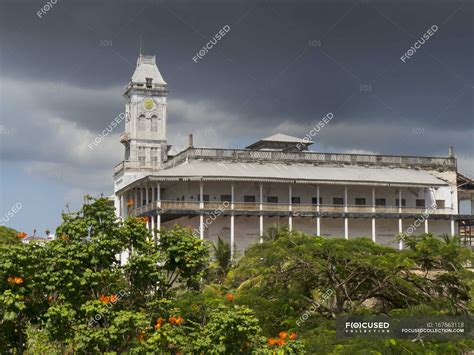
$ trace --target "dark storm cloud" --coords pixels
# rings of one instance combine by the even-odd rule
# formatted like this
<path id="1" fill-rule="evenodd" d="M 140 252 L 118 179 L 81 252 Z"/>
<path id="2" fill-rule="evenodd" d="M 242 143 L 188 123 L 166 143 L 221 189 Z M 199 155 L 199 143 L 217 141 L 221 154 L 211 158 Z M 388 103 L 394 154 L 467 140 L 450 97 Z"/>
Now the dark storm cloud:
<path id="1" fill-rule="evenodd" d="M 139 36 L 143 36 L 145 52 L 157 55 L 159 67 L 170 88 L 169 124 L 180 134 L 200 127 L 207 118 L 187 112 L 198 103 L 206 103 L 205 113 L 217 120 L 216 113 L 224 115 L 220 121 L 226 127 L 239 126 L 238 130 L 224 130 L 228 138 L 215 141 L 221 144 L 251 141 L 259 134 L 268 135 L 277 127 L 287 127 L 289 133 L 304 136 L 315 122 L 329 112 L 335 113 L 334 125 L 342 125 L 335 132 L 359 132 L 361 127 L 369 127 L 350 137 L 333 137 L 330 130 L 320 141 L 336 149 L 363 149 L 388 153 L 434 154 L 442 150 L 459 134 L 459 153 L 472 154 L 472 136 L 473 54 L 472 3 L 456 1 L 218 1 L 83 1 L 61 0 L 39 19 L 37 13 L 46 1 L 3 1 L 0 22 L 2 52 L 1 75 L 9 80 L 81 88 L 81 95 L 74 90 L 36 93 L 32 108 L 47 112 L 93 132 L 103 129 L 123 107 L 122 91 L 133 71 L 138 50 Z M 230 25 L 230 32 L 197 64 L 191 58 L 224 25 Z M 399 58 L 435 23 L 439 30 L 404 64 Z M 409 144 L 395 144 L 407 141 L 406 136 L 394 137 L 414 128 L 423 128 L 424 137 L 410 137 Z M 173 99 L 188 103 L 188 109 L 173 111 Z M 437 133 L 435 139 L 429 139 L 429 132 L 449 132 L 447 141 Z M 399 127 L 392 129 L 370 130 L 371 123 L 377 127 Z M 87 94 L 89 88 L 97 99 Z M 229 137 L 230 132 L 241 137 Z"/>

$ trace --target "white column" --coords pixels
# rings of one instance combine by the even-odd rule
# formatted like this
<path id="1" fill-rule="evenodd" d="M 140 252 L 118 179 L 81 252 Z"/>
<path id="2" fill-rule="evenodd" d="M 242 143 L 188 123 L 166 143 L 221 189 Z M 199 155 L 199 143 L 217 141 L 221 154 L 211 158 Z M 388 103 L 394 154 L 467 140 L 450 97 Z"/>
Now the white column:
<path id="1" fill-rule="evenodd" d="M 403 236 L 403 222 L 402 218 L 399 218 L 399 235 L 402 236 Z M 399 242 L 399 250 L 402 250 L 403 248 L 403 239 L 400 239 Z M 400 200 L 400 205 L 401 203 L 401 198 Z"/>
<path id="2" fill-rule="evenodd" d="M 158 182 L 156 186 L 157 192 L 157 208 L 161 208 L 161 196 L 160 185 Z"/>
<path id="3" fill-rule="evenodd" d="M 204 208 L 203 193 L 203 183 L 201 180 L 199 187 L 200 191 L 199 193 L 200 195 L 199 208 L 202 210 Z M 204 238 L 204 217 L 201 210 L 200 218 L 200 239 L 203 240 Z"/>
<path id="4" fill-rule="evenodd" d="M 123 221 L 124 219 L 124 196 L 123 192 L 120 196 L 120 217 L 121 217 Z"/>
<path id="5" fill-rule="evenodd" d="M 260 209 L 259 223 L 260 243 L 263 243 L 263 232 L 264 228 L 263 221 L 263 185 L 264 184 L 260 183 L 259 188 L 259 211 Z"/>
<path id="6" fill-rule="evenodd" d="M 158 213 L 156 217 L 157 219 L 156 227 L 157 231 L 155 239 L 156 242 L 159 241 L 160 237 L 161 220 L 161 215 L 159 214 Z"/>
<path id="7" fill-rule="evenodd" d="M 134 190 L 134 206 L 135 216 L 136 214 L 136 210 L 138 207 L 138 191 L 136 187 Z"/>
<path id="8" fill-rule="evenodd" d="M 233 182 L 231 185 L 231 217 L 230 236 L 231 257 L 233 260 L 234 256 L 234 252 L 235 236 L 235 225 L 234 208 L 234 204 L 235 194 L 234 196 L 235 190 L 235 186 Z"/>
<path id="9" fill-rule="evenodd" d="M 429 227 L 428 218 L 426 218 L 425 221 L 425 233 L 428 234 L 429 232 Z"/>
<path id="10" fill-rule="evenodd" d="M 401 215 L 403 206 L 402 201 L 402 189 L 400 188 L 399 187 L 398 194 L 399 205 L 398 211 Z M 402 235 L 403 233 L 403 221 L 401 217 L 399 217 L 399 234 Z M 402 250 L 403 248 L 403 242 L 402 238 L 399 242 L 399 249 Z"/>
<path id="11" fill-rule="evenodd" d="M 375 242 L 376 242 L 376 219 L 374 218 L 372 218 L 372 241 Z"/>
<path id="12" fill-rule="evenodd" d="M 155 240 L 155 217 L 153 216 L 151 216 L 151 228 L 152 240 Z"/>
<path id="13" fill-rule="evenodd" d="M 203 182 L 200 182 L 199 189 L 200 187 L 200 201 L 199 208 L 202 209 L 204 208 L 203 193 Z"/>
<path id="14" fill-rule="evenodd" d="M 455 236 L 456 235 L 455 228 L 455 222 L 453 218 L 451 221 L 451 236 Z"/>
<path id="15" fill-rule="evenodd" d="M 375 217 L 372 217 L 372 241 L 375 242 L 376 242 L 376 222 Z M 373 187 L 372 190 L 372 212 L 375 213 L 376 211 L 375 191 L 375 187 Z"/>
<path id="16" fill-rule="evenodd" d="M 235 197 L 234 193 L 235 189 L 235 185 L 233 182 L 231 185 L 231 210 L 234 210 L 234 205 Z"/>
<path id="17" fill-rule="evenodd" d="M 292 186 L 290 183 L 289 188 L 289 231 L 291 232 L 293 228 L 292 217 L 291 213 L 292 209 Z"/>
<path id="18" fill-rule="evenodd" d="M 234 256 L 234 252 L 235 236 L 235 229 L 234 220 L 234 216 L 232 213 L 231 218 L 231 228 L 230 239 L 231 257 L 233 260 Z"/>
<path id="19" fill-rule="evenodd" d="M 399 208 L 399 213 L 402 213 L 402 192 L 401 187 L 398 191 Z"/>
<path id="20" fill-rule="evenodd" d="M 145 194 L 146 198 L 145 196 L 146 200 L 146 206 L 149 202 L 149 186 L 147 185 L 145 187 L 146 189 Z"/>
<path id="21" fill-rule="evenodd" d="M 316 221 L 316 229 L 317 229 L 316 233 L 319 237 L 321 234 L 321 219 L 319 215 L 318 214 Z M 320 210 L 320 187 L 321 186 L 317 185 L 316 195 L 317 201 L 317 211 L 319 214 Z"/>
<path id="22" fill-rule="evenodd" d="M 348 190 L 347 186 L 344 186 L 344 212 L 347 213 L 348 211 Z M 348 219 L 346 216 L 344 219 L 344 233 L 345 239 L 349 239 L 348 224 Z"/>
<path id="23" fill-rule="evenodd" d="M 202 213 L 201 212 L 200 219 L 200 228 L 199 226 L 200 234 L 200 239 L 203 240 L 204 238 L 204 217 Z"/>
<path id="24" fill-rule="evenodd" d="M 348 230 L 349 226 L 348 225 L 348 219 L 346 216 L 344 219 L 344 233 L 345 239 L 349 239 L 349 235 Z"/>

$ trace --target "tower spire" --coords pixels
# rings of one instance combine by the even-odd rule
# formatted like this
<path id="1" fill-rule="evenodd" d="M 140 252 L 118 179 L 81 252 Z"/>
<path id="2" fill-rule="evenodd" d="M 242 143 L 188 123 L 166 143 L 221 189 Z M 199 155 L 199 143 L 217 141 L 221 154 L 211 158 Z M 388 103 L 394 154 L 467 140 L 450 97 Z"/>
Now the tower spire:
<path id="1" fill-rule="evenodd" d="M 139 54 L 141 57 L 142 53 L 142 40 L 143 42 L 142 37 L 142 35 L 140 35 L 139 48 Z"/>

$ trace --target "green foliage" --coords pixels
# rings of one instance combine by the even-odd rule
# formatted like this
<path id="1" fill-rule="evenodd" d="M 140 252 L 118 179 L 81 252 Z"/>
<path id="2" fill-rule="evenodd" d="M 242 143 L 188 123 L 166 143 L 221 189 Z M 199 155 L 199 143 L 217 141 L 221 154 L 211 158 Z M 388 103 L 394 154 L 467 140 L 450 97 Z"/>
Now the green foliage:
<path id="1" fill-rule="evenodd" d="M 3 226 L 0 226 L 0 245 L 3 244 L 17 244 L 21 242 L 21 239 L 16 236 L 19 232 L 14 229 Z"/>
<path id="2" fill-rule="evenodd" d="M 411 236 L 405 239 L 406 250 L 400 251 L 378 245 L 367 239 L 326 239 L 289 231 L 285 228 L 269 230 L 264 243 L 252 246 L 234 267 L 230 261 L 230 246 L 219 239 L 214 249 L 214 261 L 210 263 L 207 245 L 195 237 L 189 229 L 176 227 L 170 230 L 161 230 L 159 242 L 153 241 L 142 218 L 117 219 L 113 208 L 106 199 L 88 199 L 80 211 L 63 215 L 63 222 L 56 230 L 57 240 L 46 243 L 20 243 L 15 231 L 0 230 L 8 234 L 0 244 L 0 353 L 127 353 L 292 354 L 363 354 L 458 353 L 474 349 L 472 340 L 445 342 L 413 342 L 396 340 L 336 339 L 334 317 L 339 314 L 387 314 L 392 315 L 471 314 L 473 274 L 464 267 L 472 262 L 472 252 L 459 246 L 457 238 L 437 238 L 431 235 Z M 318 308 L 303 321 L 301 315 L 316 301 Z"/>

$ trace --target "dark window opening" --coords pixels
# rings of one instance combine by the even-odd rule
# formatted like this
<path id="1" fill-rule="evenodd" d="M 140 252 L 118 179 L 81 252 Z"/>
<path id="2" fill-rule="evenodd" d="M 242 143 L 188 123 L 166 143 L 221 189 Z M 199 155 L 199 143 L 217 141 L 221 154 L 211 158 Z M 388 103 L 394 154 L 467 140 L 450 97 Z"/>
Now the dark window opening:
<path id="1" fill-rule="evenodd" d="M 364 198 L 356 198 L 355 200 L 355 204 L 358 206 L 362 206 L 366 205 L 366 199 Z"/>
<path id="2" fill-rule="evenodd" d="M 313 205 L 317 205 L 318 204 L 317 201 L 318 203 L 317 197 L 312 197 L 312 203 Z M 319 203 L 321 206 L 322 202 L 322 197 L 319 197 Z"/>
<path id="3" fill-rule="evenodd" d="M 406 207 L 406 199 L 402 199 L 402 207 Z M 399 207 L 400 206 L 399 199 L 396 199 L 396 207 Z"/>
<path id="4" fill-rule="evenodd" d="M 148 88 L 152 88 L 152 78 L 146 78 L 146 87 Z"/>
<path id="5" fill-rule="evenodd" d="M 244 202 L 253 203 L 257 202 L 256 201 L 256 197 L 253 195 L 245 195 L 244 198 Z"/>
<path id="6" fill-rule="evenodd" d="M 423 199 L 416 199 L 416 207 L 425 207 L 425 200 Z"/>
<path id="7" fill-rule="evenodd" d="M 333 205 L 343 205 L 344 203 L 344 198 L 334 197 L 333 200 Z"/>
<path id="8" fill-rule="evenodd" d="M 232 196 L 230 195 L 221 195 L 221 202 L 231 202 Z"/>
<path id="9" fill-rule="evenodd" d="M 378 206 L 386 206 L 386 199 L 384 198 L 378 198 L 376 199 L 375 200 L 375 205 Z"/>
<path id="10" fill-rule="evenodd" d="M 278 203 L 278 197 L 276 196 L 267 196 L 267 203 Z"/>
<path id="11" fill-rule="evenodd" d="M 291 203 L 294 204 L 300 204 L 300 197 L 292 197 L 291 199 Z"/>

